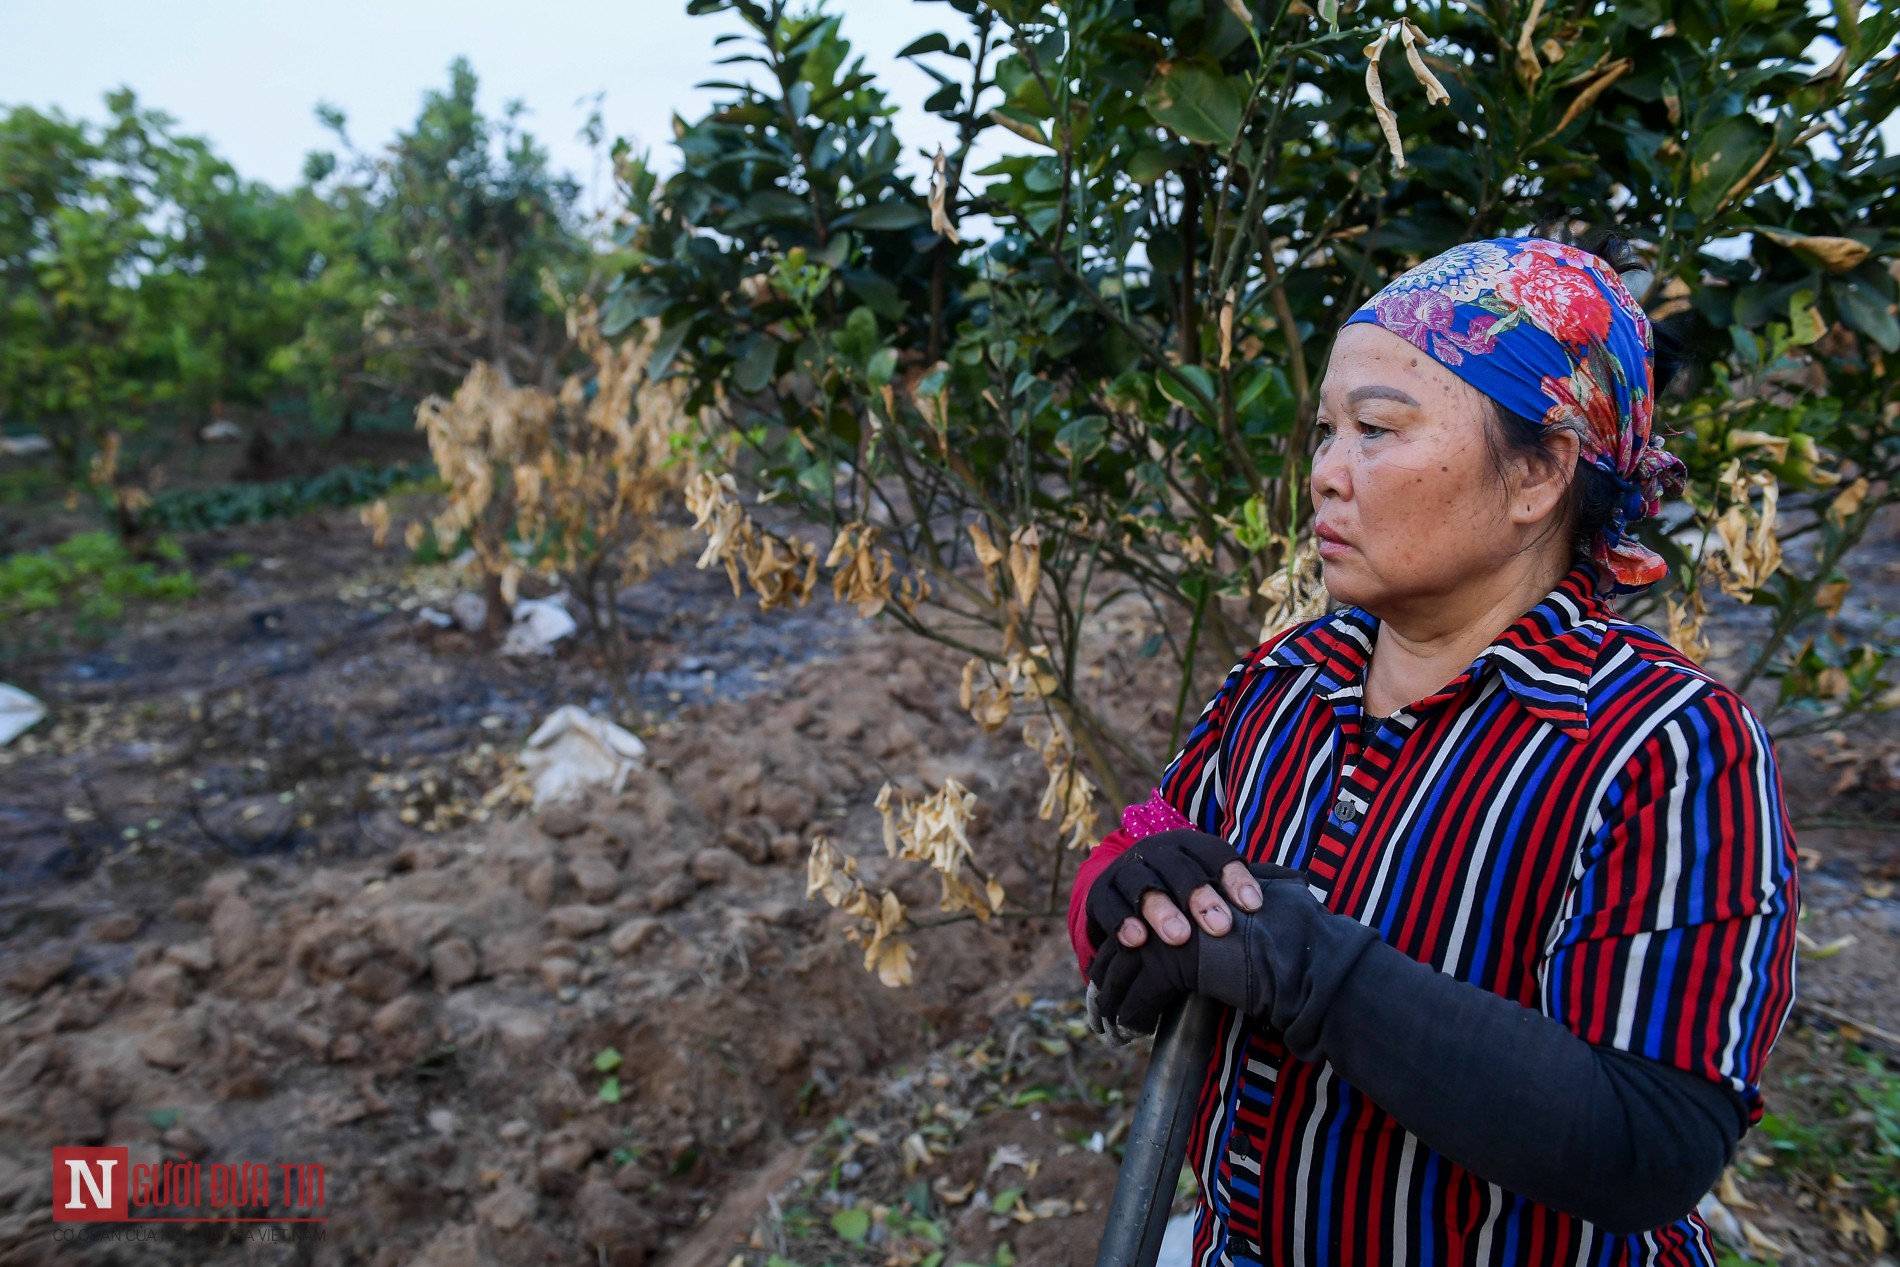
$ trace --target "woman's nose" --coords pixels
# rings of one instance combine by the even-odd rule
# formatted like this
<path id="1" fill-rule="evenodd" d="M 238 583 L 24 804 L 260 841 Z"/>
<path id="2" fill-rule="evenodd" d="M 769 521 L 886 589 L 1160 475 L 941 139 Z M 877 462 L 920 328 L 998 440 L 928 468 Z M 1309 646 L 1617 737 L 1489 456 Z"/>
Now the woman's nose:
<path id="1" fill-rule="evenodd" d="M 1309 491 L 1315 505 L 1327 497 L 1347 497 L 1350 491 L 1350 476 L 1343 454 L 1338 452 L 1340 446 L 1324 440 L 1315 451 L 1309 478 Z"/>

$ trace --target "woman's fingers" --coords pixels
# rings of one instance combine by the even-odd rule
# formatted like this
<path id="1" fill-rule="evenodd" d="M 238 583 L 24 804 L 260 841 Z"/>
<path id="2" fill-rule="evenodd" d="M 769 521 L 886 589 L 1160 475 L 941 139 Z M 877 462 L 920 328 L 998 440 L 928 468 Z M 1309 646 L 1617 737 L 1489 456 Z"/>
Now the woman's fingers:
<path id="1" fill-rule="evenodd" d="M 1140 906 L 1142 916 L 1161 938 L 1165 942 L 1171 945 L 1182 945 L 1188 940 L 1191 930 L 1186 918 L 1172 900 L 1164 893 L 1158 890 L 1152 890 L 1143 896 Z"/>
<path id="2" fill-rule="evenodd" d="M 1138 948 L 1147 941 L 1148 927 L 1140 917 L 1131 916 L 1122 921 L 1117 933 L 1117 939 L 1121 945 L 1131 949 Z"/>
<path id="3" fill-rule="evenodd" d="M 1204 931 L 1214 936 L 1224 935 L 1232 927 L 1232 916 L 1227 906 L 1211 885 L 1203 885 L 1192 892 L 1189 897 L 1189 908 L 1197 925 Z"/>
<path id="4" fill-rule="evenodd" d="M 1244 910 L 1253 911 L 1259 910 L 1264 900 L 1258 883 L 1244 862 L 1237 860 L 1226 864 L 1221 873 L 1222 887 L 1230 898 Z"/>

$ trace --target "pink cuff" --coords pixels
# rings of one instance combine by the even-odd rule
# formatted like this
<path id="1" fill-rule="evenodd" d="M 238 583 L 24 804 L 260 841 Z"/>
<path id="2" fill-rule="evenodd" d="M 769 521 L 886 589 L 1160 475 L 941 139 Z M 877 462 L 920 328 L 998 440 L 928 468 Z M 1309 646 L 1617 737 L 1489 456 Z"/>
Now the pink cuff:
<path id="1" fill-rule="evenodd" d="M 1159 788 L 1153 790 L 1147 801 L 1127 808 L 1122 812 L 1121 821 L 1123 830 L 1136 839 L 1169 831 L 1193 828 L 1193 824 L 1163 797 Z"/>
<path id="2" fill-rule="evenodd" d="M 1163 798 L 1157 788 L 1145 802 L 1125 809 L 1122 814 L 1122 826 L 1102 841 L 1081 863 L 1071 892 L 1068 925 L 1079 966 L 1085 976 L 1094 950 L 1086 935 L 1086 895 L 1095 878 L 1118 856 L 1138 839 L 1167 831 L 1190 828 L 1194 825 Z"/>

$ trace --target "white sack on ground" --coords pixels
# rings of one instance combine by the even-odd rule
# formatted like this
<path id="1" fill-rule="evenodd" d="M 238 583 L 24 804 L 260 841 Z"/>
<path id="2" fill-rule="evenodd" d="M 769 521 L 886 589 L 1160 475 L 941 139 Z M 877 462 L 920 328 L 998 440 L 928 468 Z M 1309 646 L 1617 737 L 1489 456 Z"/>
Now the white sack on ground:
<path id="1" fill-rule="evenodd" d="M 1192 1247 L 1194 1214 L 1183 1214 L 1169 1217 L 1156 1262 L 1156 1267 L 1189 1267 L 1192 1257 Z"/>
<path id="2" fill-rule="evenodd" d="M 573 704 L 556 709 L 530 736 L 519 760 L 533 783 L 535 808 L 592 787 L 606 787 L 618 794 L 632 769 L 645 765 L 646 747 L 638 736 Z"/>
<path id="3" fill-rule="evenodd" d="M 481 632 L 485 622 L 486 601 L 480 594 L 462 592 L 455 595 L 449 605 L 449 610 L 455 621 L 464 630 L 471 633 Z"/>
<path id="4" fill-rule="evenodd" d="M 45 717 L 46 709 L 39 700 L 18 688 L 0 682 L 0 746 L 5 746 Z"/>
<path id="5" fill-rule="evenodd" d="M 230 420 L 220 419 L 211 421 L 200 430 L 200 439 L 206 442 L 241 442 L 247 437 L 243 428 Z"/>
<path id="6" fill-rule="evenodd" d="M 24 457 L 51 452 L 53 447 L 50 441 L 40 434 L 27 434 L 15 436 L 0 435 L 0 454 Z"/>
<path id="7" fill-rule="evenodd" d="M 516 603 L 512 614 L 513 622 L 501 646 L 502 654 L 514 656 L 550 654 L 555 643 L 574 634 L 578 628 L 577 622 L 567 610 L 559 595 L 539 600 L 522 599 Z"/>

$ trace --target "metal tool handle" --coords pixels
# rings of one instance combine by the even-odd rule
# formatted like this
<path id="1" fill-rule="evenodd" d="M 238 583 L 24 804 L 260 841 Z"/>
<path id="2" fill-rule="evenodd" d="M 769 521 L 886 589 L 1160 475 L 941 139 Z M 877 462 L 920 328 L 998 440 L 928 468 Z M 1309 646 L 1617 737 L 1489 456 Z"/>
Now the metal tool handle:
<path id="1" fill-rule="evenodd" d="M 1193 994 L 1169 1008 L 1161 1020 L 1096 1259 L 1096 1267 L 1155 1267 L 1186 1150 L 1202 1079 L 1217 1036 L 1219 1004 Z"/>

